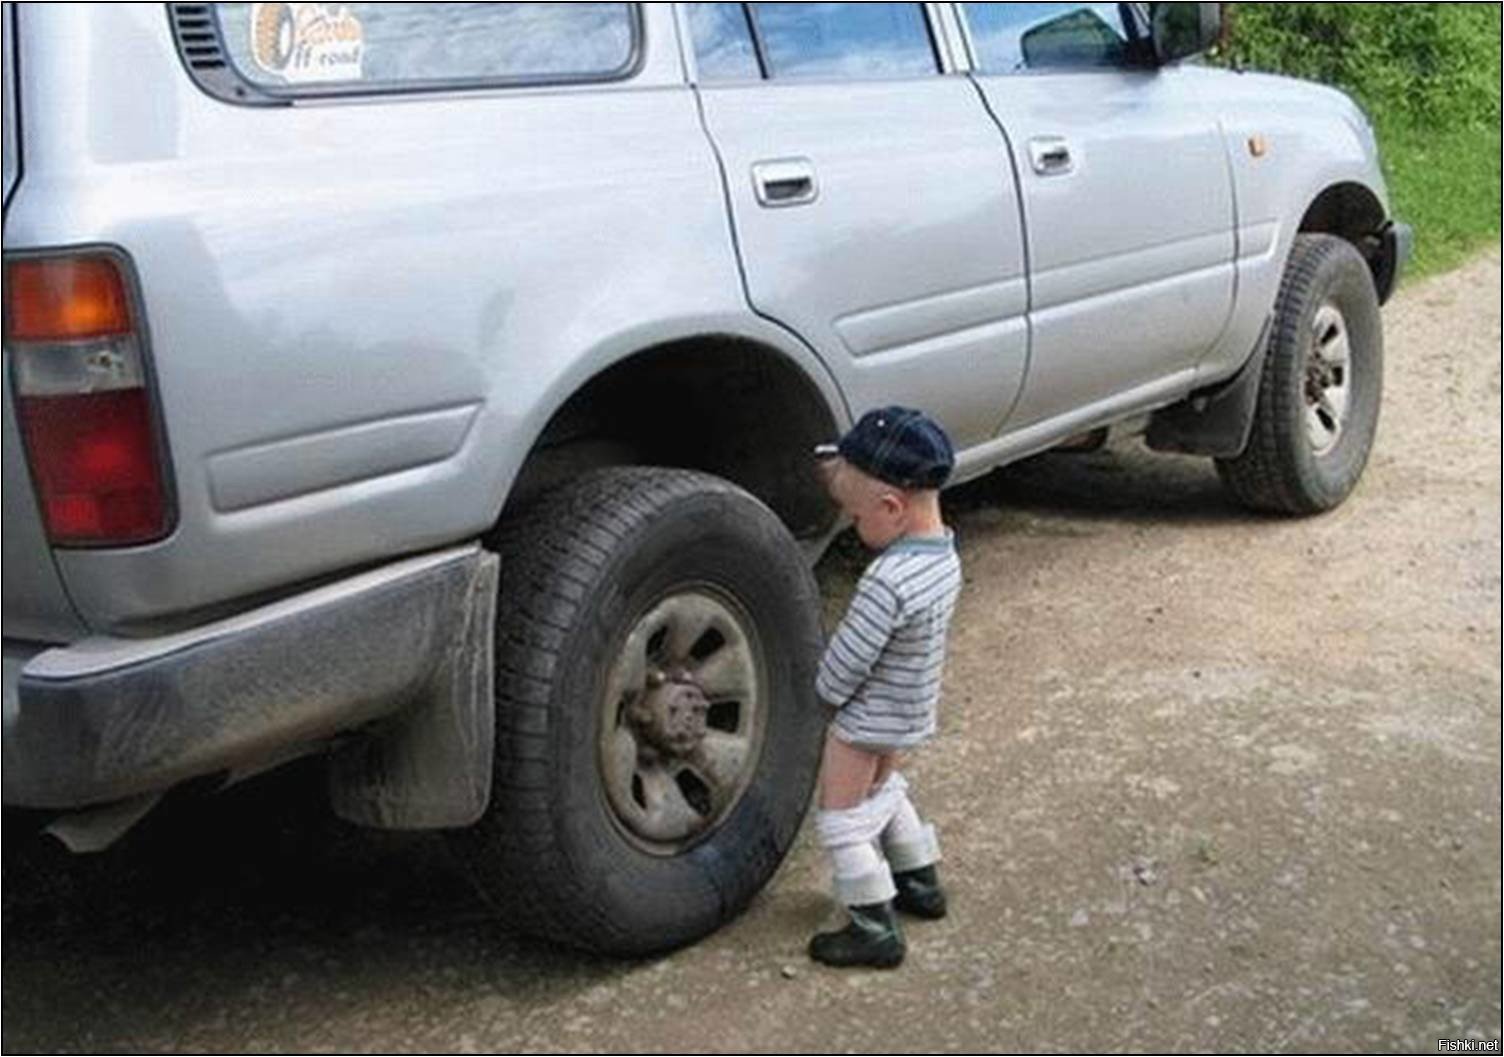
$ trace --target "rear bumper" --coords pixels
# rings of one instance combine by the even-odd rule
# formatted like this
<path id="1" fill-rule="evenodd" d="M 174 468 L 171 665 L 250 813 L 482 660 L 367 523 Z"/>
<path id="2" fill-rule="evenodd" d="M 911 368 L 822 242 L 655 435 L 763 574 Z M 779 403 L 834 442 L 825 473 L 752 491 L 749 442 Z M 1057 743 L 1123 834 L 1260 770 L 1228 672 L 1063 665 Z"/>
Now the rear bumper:
<path id="1" fill-rule="evenodd" d="M 41 649 L 7 641 L 4 649 L 3 799 L 9 805 L 66 810 L 164 789 L 191 777 L 254 767 L 298 747 L 318 743 L 420 702 L 459 644 L 474 636 L 475 613 L 495 584 L 486 564 L 495 562 L 476 545 L 400 562 L 180 634 L 151 639 L 90 638 L 63 648 Z"/>

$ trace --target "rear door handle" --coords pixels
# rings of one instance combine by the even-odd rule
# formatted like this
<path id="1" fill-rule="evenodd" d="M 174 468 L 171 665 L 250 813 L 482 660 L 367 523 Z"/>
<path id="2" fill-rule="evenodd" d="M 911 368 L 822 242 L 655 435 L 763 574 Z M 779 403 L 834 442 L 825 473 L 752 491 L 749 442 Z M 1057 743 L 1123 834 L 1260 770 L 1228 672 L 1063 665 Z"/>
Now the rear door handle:
<path id="1" fill-rule="evenodd" d="M 755 162 L 751 168 L 752 179 L 758 202 L 764 207 L 773 208 L 809 204 L 818 198 L 819 191 L 814 165 L 806 158 L 790 158 Z"/>
<path id="2" fill-rule="evenodd" d="M 1074 170 L 1074 161 L 1068 141 L 1060 136 L 1039 136 L 1029 140 L 1028 145 L 1031 164 L 1037 174 L 1046 176 L 1067 174 Z"/>

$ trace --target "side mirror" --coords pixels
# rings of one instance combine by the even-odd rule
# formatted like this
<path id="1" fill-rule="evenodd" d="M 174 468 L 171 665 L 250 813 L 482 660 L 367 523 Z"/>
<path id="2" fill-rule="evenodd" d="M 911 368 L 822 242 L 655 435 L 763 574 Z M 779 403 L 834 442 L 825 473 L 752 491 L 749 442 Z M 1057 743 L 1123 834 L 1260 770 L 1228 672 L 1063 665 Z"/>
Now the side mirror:
<path id="1" fill-rule="evenodd" d="M 1155 58 L 1161 65 L 1206 51 L 1219 41 L 1222 31 L 1222 5 L 1218 3 L 1150 3 L 1150 31 Z"/>

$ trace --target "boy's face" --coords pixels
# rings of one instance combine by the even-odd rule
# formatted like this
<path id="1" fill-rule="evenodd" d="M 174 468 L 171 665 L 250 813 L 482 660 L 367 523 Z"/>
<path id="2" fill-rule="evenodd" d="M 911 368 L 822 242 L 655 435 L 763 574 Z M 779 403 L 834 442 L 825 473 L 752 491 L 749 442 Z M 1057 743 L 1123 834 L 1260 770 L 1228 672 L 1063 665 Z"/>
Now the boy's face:
<path id="1" fill-rule="evenodd" d="M 875 550 L 881 550 L 903 535 L 908 501 L 900 490 L 864 473 L 838 456 L 820 461 L 820 471 L 829 494 L 852 521 L 864 545 Z"/>

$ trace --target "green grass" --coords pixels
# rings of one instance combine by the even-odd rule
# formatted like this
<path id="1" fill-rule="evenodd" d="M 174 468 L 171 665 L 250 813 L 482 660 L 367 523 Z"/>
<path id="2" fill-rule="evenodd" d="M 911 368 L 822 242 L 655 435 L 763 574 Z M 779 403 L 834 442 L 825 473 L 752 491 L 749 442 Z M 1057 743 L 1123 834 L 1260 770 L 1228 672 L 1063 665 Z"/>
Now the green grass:
<path id="1" fill-rule="evenodd" d="M 1413 225 L 1416 237 L 1415 254 L 1406 270 L 1407 280 L 1455 268 L 1480 249 L 1499 243 L 1501 230 L 1501 138 L 1499 126 L 1433 130 L 1380 121 L 1379 138 L 1394 216 Z"/>

